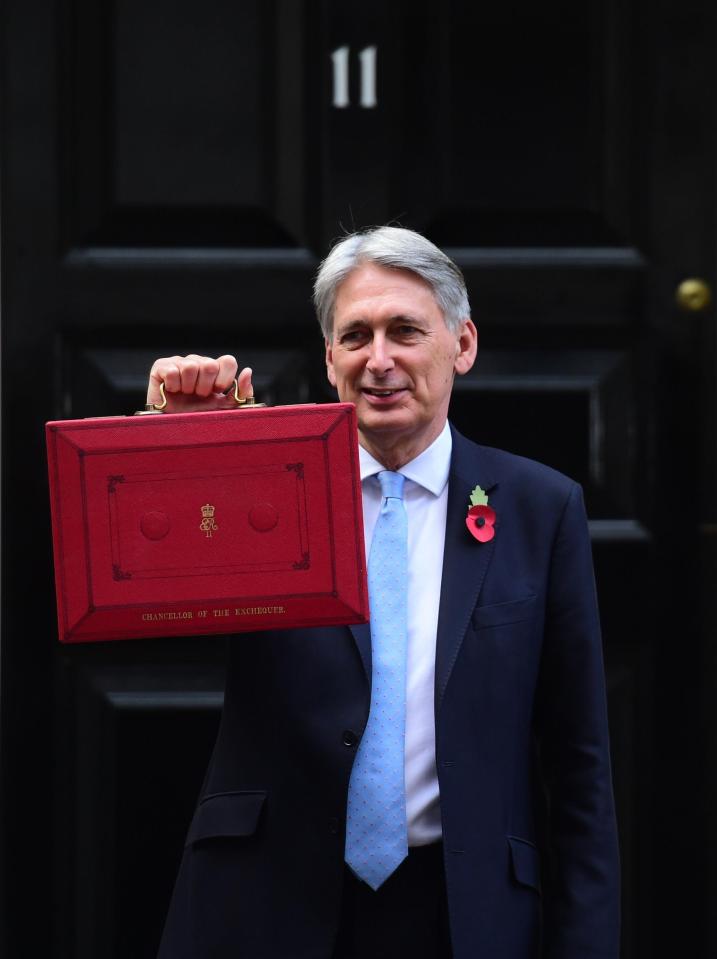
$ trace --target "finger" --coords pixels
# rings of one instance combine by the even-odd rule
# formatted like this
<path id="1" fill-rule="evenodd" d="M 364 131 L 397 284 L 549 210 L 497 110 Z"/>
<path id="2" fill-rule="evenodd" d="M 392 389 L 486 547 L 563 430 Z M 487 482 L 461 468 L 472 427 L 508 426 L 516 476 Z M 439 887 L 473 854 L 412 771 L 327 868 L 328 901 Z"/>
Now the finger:
<path id="1" fill-rule="evenodd" d="M 246 367 L 240 371 L 238 378 L 238 393 L 241 398 L 253 397 L 252 368 Z"/>
<path id="2" fill-rule="evenodd" d="M 184 358 L 182 362 L 179 366 L 181 374 L 181 392 L 185 395 L 191 395 L 195 394 L 198 380 L 201 357 L 191 354 Z"/>
<path id="3" fill-rule="evenodd" d="M 157 359 L 150 370 L 147 394 L 147 404 L 156 404 L 161 403 L 160 384 L 164 382 L 166 392 L 171 393 L 181 392 L 181 375 L 179 365 L 183 358 L 177 356 Z"/>
<path id="4" fill-rule="evenodd" d="M 236 358 L 231 355 L 223 355 L 218 358 L 219 370 L 215 380 L 214 390 L 224 393 L 230 389 L 237 375 L 238 364 Z"/>
<path id="5" fill-rule="evenodd" d="M 208 396 L 217 390 L 216 383 L 216 378 L 220 369 L 219 362 L 215 359 L 208 357 L 197 357 L 198 363 L 198 374 L 196 382 L 195 392 L 199 396 L 204 397 Z"/>

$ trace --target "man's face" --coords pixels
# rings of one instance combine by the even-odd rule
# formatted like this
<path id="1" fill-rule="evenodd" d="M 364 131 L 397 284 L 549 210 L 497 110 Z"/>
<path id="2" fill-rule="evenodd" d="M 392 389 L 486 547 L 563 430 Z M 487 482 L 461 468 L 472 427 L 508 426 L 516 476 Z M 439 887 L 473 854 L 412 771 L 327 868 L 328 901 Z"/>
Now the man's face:
<path id="1" fill-rule="evenodd" d="M 477 349 L 477 333 L 473 323 L 466 319 L 457 335 L 449 331 L 429 285 L 410 271 L 365 264 L 356 268 L 338 288 L 335 306 L 333 336 L 326 343 L 326 361 L 329 381 L 337 388 L 341 400 L 356 404 L 362 444 L 387 467 L 396 469 L 420 453 L 439 435 L 445 422 L 455 373 L 466 373 L 473 364 Z"/>

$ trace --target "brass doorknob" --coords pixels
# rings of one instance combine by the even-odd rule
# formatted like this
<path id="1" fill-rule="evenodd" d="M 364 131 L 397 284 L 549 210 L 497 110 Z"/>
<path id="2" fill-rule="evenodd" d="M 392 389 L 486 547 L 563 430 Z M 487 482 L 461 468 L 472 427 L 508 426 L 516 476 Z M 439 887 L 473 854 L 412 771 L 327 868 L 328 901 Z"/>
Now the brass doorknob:
<path id="1" fill-rule="evenodd" d="M 687 278 L 680 283 L 676 292 L 676 301 L 681 310 L 688 312 L 700 312 L 706 310 L 710 305 L 712 301 L 712 291 L 710 285 L 704 280 L 700 278 Z"/>

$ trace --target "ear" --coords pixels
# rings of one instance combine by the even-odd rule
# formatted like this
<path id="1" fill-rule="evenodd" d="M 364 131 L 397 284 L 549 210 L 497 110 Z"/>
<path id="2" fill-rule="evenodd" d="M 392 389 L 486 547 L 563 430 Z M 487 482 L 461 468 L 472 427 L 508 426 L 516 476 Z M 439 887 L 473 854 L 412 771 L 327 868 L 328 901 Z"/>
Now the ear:
<path id="1" fill-rule="evenodd" d="M 471 319 L 467 319 L 463 323 L 462 327 L 458 335 L 456 343 L 456 357 L 454 363 L 454 370 L 458 375 L 462 375 L 468 372 L 472 367 L 475 361 L 478 350 L 478 332 L 476 327 Z"/>
<path id="2" fill-rule="evenodd" d="M 325 356 L 327 372 L 327 377 L 332 387 L 336 387 L 336 379 L 334 370 L 331 340 L 327 339 L 325 341 Z"/>

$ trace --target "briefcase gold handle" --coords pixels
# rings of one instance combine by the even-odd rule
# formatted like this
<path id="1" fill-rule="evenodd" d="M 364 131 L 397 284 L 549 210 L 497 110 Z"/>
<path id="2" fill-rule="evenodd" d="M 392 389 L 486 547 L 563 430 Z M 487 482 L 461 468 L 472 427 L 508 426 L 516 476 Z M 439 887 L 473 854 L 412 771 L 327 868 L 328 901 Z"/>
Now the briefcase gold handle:
<path id="1" fill-rule="evenodd" d="M 233 379 L 233 386 L 227 390 L 225 396 L 231 393 L 237 405 L 237 409 L 258 408 L 265 407 L 266 403 L 260 403 L 256 402 L 254 396 L 240 397 L 239 391 L 238 378 Z M 161 402 L 156 404 L 147 404 L 143 410 L 137 411 L 135 415 L 145 415 L 162 414 L 165 410 L 168 401 L 166 395 L 164 381 L 159 384 Z"/>

